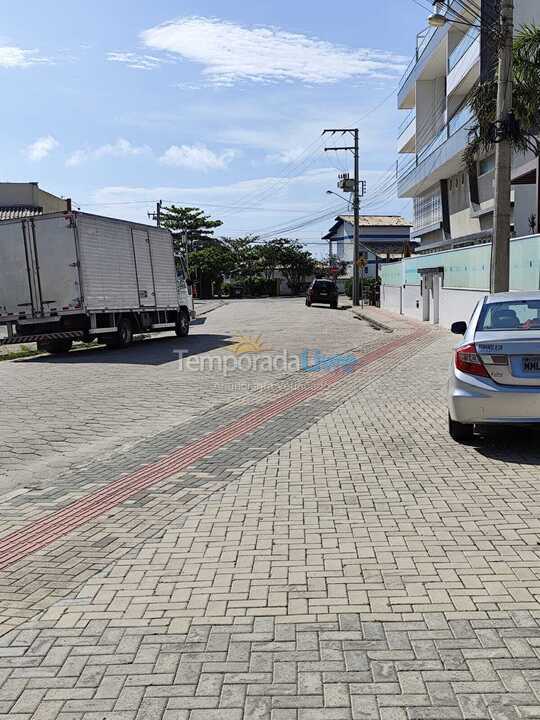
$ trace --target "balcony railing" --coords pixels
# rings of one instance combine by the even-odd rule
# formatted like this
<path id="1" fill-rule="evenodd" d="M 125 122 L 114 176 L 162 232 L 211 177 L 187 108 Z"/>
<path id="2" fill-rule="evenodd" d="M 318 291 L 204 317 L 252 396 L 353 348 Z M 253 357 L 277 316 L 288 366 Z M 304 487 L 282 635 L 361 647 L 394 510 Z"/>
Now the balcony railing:
<path id="1" fill-rule="evenodd" d="M 399 138 L 403 133 L 412 123 L 416 118 L 416 111 L 413 109 L 408 113 L 401 123 L 399 127 L 398 134 Z"/>
<path id="2" fill-rule="evenodd" d="M 398 92 L 401 90 L 414 68 L 426 50 L 431 40 L 436 32 L 437 28 L 430 28 L 417 35 L 417 45 L 415 54 L 411 60 L 399 82 L 398 88 Z"/>
<path id="3" fill-rule="evenodd" d="M 456 133 L 460 129 L 465 125 L 474 119 L 474 115 L 469 105 L 465 105 L 451 118 L 448 124 L 448 136 L 450 137 Z"/>
<path id="4" fill-rule="evenodd" d="M 451 53 L 448 60 L 448 70 L 450 73 L 463 57 L 479 36 L 480 32 L 478 28 L 470 28 L 461 41 Z"/>
<path id="5" fill-rule="evenodd" d="M 409 155 L 400 161 L 398 159 L 398 179 L 400 180 L 406 176 L 439 149 L 443 146 L 445 142 L 474 119 L 473 112 L 469 106 L 465 105 L 453 116 L 445 127 L 434 137 L 430 143 L 423 148 L 413 157 Z"/>
<path id="6" fill-rule="evenodd" d="M 445 126 L 429 144 L 420 150 L 420 151 L 417 155 L 417 164 L 421 163 L 424 159 L 430 155 L 437 149 L 447 141 L 448 137 L 448 126 Z"/>

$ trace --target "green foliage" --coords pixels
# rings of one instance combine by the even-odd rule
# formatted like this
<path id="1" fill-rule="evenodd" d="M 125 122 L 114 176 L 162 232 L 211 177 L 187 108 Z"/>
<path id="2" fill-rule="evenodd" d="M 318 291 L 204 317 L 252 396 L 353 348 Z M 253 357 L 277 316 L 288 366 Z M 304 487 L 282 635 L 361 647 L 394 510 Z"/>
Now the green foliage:
<path id="1" fill-rule="evenodd" d="M 310 252 L 302 249 L 302 245 L 297 241 L 285 240 L 280 251 L 280 269 L 287 281 L 288 286 L 293 293 L 298 294 L 302 292 L 307 278 L 315 272 L 316 262 Z"/>
<path id="2" fill-rule="evenodd" d="M 201 210 L 197 208 L 187 207 L 179 207 L 171 204 L 171 207 L 163 209 L 161 221 L 162 226 L 172 231 L 175 242 L 175 248 L 178 253 L 185 251 L 184 238 L 187 240 L 187 248 L 190 250 L 199 250 L 207 243 L 213 240 L 214 229 L 220 227 L 223 223 L 219 220 L 213 220 Z"/>
<path id="3" fill-rule="evenodd" d="M 234 256 L 230 249 L 221 245 L 210 245 L 194 252 L 189 255 L 190 270 L 195 272 L 197 277 L 204 275 L 214 282 L 222 280 L 223 276 L 231 273 L 234 268 Z"/>
<path id="4" fill-rule="evenodd" d="M 380 278 L 364 278 L 363 283 L 364 295 L 368 295 L 372 291 L 380 284 Z M 344 290 L 346 295 L 350 298 L 352 298 L 352 278 L 347 278 L 344 285 Z"/>
<path id="5" fill-rule="evenodd" d="M 233 298 L 239 289 L 241 296 L 246 295 L 254 297 L 269 296 L 276 296 L 276 282 L 262 277 L 249 277 L 244 279 L 238 280 L 231 283 L 225 283 L 222 288 L 223 294 Z"/>
<path id="6" fill-rule="evenodd" d="M 519 131 L 511 138 L 514 150 L 524 152 L 527 148 L 532 137 L 537 133 L 540 126 L 540 27 L 533 25 L 524 25 L 514 38 L 513 61 L 514 70 L 513 101 L 514 115 L 519 123 Z M 492 152 L 495 146 L 493 135 L 493 124 L 497 117 L 497 78 L 476 85 L 471 92 L 468 101 L 476 121 L 469 134 L 469 144 L 464 153 L 463 158 L 467 167 L 472 169 L 480 155 Z M 537 145 L 537 155 L 540 150 Z"/>

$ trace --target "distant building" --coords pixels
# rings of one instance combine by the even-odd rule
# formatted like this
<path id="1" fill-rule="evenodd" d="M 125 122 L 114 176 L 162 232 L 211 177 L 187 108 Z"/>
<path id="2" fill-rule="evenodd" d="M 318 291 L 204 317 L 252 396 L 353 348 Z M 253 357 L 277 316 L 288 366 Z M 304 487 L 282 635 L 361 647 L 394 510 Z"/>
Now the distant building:
<path id="1" fill-rule="evenodd" d="M 411 224 L 402 217 L 390 215 L 386 216 L 364 215 L 359 218 L 360 257 L 364 258 L 367 262 L 364 272 L 365 277 L 371 278 L 376 277 L 379 265 L 393 260 L 402 258 L 410 246 L 410 236 Z M 354 245 L 353 241 L 354 215 L 340 215 L 328 233 L 323 239 L 329 241 L 329 254 L 337 258 L 337 260 L 346 264 L 346 276 L 352 276 L 353 256 Z"/>
<path id="2" fill-rule="evenodd" d="M 71 210 L 71 200 L 58 197 L 39 188 L 38 182 L 20 183 L 5 182 L 0 184 L 0 221 L 10 220 L 36 216 L 49 213 L 62 212 L 67 212 Z"/>

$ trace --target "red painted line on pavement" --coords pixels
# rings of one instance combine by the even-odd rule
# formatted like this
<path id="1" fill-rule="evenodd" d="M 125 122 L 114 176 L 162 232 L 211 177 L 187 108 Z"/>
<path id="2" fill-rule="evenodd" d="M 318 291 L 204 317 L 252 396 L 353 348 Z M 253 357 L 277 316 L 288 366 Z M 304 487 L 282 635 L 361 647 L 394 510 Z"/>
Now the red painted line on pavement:
<path id="1" fill-rule="evenodd" d="M 122 476 L 94 493 L 71 503 L 64 508 L 13 532 L 0 540 L 0 570 L 46 546 L 89 521 L 106 513 L 134 495 L 157 484 L 219 449 L 228 443 L 252 432 L 273 418 L 300 403 L 318 394 L 343 379 L 384 357 L 393 351 L 430 335 L 428 330 L 420 329 L 408 335 L 389 342 L 359 358 L 352 365 L 325 372 L 313 383 L 280 397 L 190 444 L 174 451 L 160 460 L 143 467 L 131 474 Z"/>

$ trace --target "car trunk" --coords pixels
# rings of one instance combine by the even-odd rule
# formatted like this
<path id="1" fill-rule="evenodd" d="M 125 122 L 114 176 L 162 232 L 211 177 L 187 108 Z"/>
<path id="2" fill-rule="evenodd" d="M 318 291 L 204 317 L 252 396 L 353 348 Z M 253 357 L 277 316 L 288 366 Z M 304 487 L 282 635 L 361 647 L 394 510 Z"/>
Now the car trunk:
<path id="1" fill-rule="evenodd" d="M 475 342 L 477 350 L 491 378 L 499 384 L 514 386 L 540 386 L 540 332 L 536 330 L 522 330 L 520 331 L 478 332 L 475 336 Z"/>

